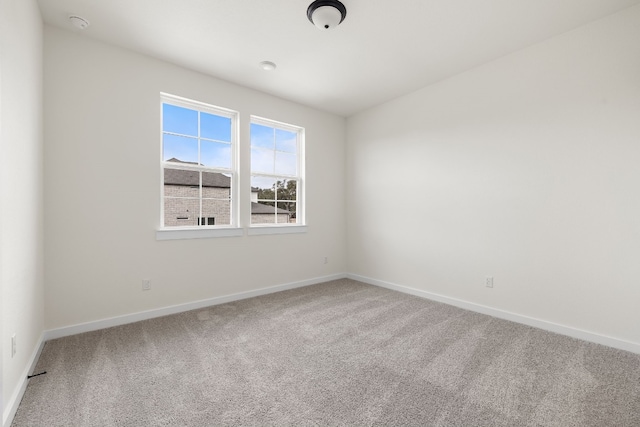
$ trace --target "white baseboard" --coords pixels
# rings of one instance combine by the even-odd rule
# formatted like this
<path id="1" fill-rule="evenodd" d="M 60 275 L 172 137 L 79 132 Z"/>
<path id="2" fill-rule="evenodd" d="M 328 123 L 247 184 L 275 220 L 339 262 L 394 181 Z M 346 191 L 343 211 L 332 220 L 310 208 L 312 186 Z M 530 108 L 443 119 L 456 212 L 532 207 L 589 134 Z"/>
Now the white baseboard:
<path id="1" fill-rule="evenodd" d="M 347 277 L 346 272 L 332 275 L 319 277 L 296 282 L 249 291 L 182 304 L 109 318 L 45 331 L 44 336 L 45 341 L 49 340 L 126 324 L 202 308 L 273 293 L 307 286 L 333 280 L 341 279 Z"/>
<path id="2" fill-rule="evenodd" d="M 347 277 L 354 280 L 424 298 L 480 313 L 526 325 L 571 337 L 599 344 L 618 349 L 640 354 L 640 344 L 602 335 L 567 326 L 506 311 L 425 291 L 395 284 L 367 277 L 349 273 Z"/>
<path id="3" fill-rule="evenodd" d="M 34 370 L 43 348 L 45 341 L 43 332 L 38 342 L 21 377 L 20 381 L 14 390 L 7 404 L 3 414 L 3 427 L 9 427 L 13 421 L 15 415 L 26 390 L 28 382 L 27 376 L 31 374 Z"/>

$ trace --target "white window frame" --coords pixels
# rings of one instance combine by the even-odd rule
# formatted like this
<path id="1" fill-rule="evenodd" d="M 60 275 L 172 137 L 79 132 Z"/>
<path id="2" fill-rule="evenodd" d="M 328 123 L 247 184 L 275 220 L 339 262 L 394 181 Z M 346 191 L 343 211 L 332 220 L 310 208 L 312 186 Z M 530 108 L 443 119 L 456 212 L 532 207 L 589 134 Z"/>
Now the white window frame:
<path id="1" fill-rule="evenodd" d="M 243 230 L 239 225 L 240 176 L 239 171 L 238 141 L 239 113 L 236 111 L 165 93 L 160 93 L 160 189 L 161 193 L 160 220 L 161 227 L 156 233 L 156 240 L 165 240 L 197 238 L 243 236 Z M 230 169 L 208 167 L 199 165 L 181 164 L 170 162 L 165 162 L 163 156 L 163 137 L 164 133 L 163 124 L 163 103 L 229 118 L 231 119 L 231 165 Z M 222 173 L 230 176 L 231 182 L 231 190 L 230 194 L 231 200 L 230 224 L 206 226 L 179 226 L 165 227 L 164 221 L 165 217 L 164 174 L 165 168 L 205 172 Z M 203 217 L 202 212 L 197 217 Z M 200 134 L 197 138 L 200 142 Z"/>
<path id="2" fill-rule="evenodd" d="M 254 173 L 249 165 L 249 179 L 254 175 L 273 178 L 280 178 L 284 177 L 294 179 L 298 181 L 296 192 L 297 197 L 296 204 L 296 223 L 273 223 L 255 224 L 251 223 L 251 215 L 249 215 L 249 224 L 248 235 L 303 233 L 307 231 L 305 211 L 306 210 L 305 201 L 305 128 L 261 117 L 252 115 L 250 118 L 250 125 L 255 124 L 274 128 L 296 133 L 297 137 L 297 175 L 270 174 L 262 173 Z M 251 154 L 251 145 L 248 151 Z M 251 165 L 251 159 L 248 163 Z"/>

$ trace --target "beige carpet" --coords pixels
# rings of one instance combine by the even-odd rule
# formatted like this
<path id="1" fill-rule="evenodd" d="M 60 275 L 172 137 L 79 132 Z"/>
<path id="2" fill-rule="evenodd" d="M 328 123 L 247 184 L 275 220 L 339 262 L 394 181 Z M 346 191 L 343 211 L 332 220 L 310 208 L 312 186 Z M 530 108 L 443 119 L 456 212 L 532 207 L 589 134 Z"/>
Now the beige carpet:
<path id="1" fill-rule="evenodd" d="M 31 379 L 12 426 L 223 426 L 227 425 L 322 426 L 350 425 L 421 426 L 640 426 L 640 355 L 603 347 L 350 280 L 331 282 L 47 342 L 35 372 L 46 370 L 48 374 Z"/>

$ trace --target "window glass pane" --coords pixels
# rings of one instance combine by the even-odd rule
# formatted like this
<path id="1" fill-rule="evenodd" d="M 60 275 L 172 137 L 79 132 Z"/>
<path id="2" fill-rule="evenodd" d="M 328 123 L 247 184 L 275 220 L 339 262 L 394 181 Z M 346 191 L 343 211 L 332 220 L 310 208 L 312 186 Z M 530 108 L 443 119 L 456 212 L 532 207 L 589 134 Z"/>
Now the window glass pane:
<path id="1" fill-rule="evenodd" d="M 214 139 L 220 141 L 231 142 L 231 119 L 229 118 L 206 113 L 201 113 L 200 121 L 201 131 L 200 136 L 203 138 Z"/>
<path id="2" fill-rule="evenodd" d="M 276 129 L 275 133 L 276 141 L 276 150 L 283 151 L 291 153 L 297 153 L 297 133 L 292 132 L 279 129 Z"/>
<path id="3" fill-rule="evenodd" d="M 230 194 L 231 182 L 230 176 L 225 174 L 213 172 L 202 172 L 203 197 L 209 197 L 218 198 L 222 197 L 219 192 L 215 192 L 214 189 L 224 189 L 226 196 L 223 197 L 228 198 Z M 212 195 L 208 195 L 209 188 L 213 191 Z"/>
<path id="4" fill-rule="evenodd" d="M 297 187 L 297 180 L 289 180 L 283 179 L 276 182 L 277 192 L 276 196 L 277 198 L 277 206 L 280 210 L 278 212 L 279 217 L 277 223 L 287 222 L 295 222 L 296 215 Z"/>
<path id="5" fill-rule="evenodd" d="M 296 175 L 297 171 L 297 155 L 293 154 L 280 152 L 275 152 L 275 174 Z"/>
<path id="6" fill-rule="evenodd" d="M 170 184 L 164 184 L 164 196 L 167 197 L 195 198 L 200 198 L 200 188 L 197 186 L 189 186 Z"/>
<path id="7" fill-rule="evenodd" d="M 163 131 L 168 132 L 177 133 L 185 135 L 196 136 L 198 135 L 198 112 L 194 110 L 189 109 L 168 104 L 163 104 Z"/>
<path id="8" fill-rule="evenodd" d="M 295 202 L 278 202 L 277 205 L 278 210 L 277 211 L 277 223 L 296 223 L 295 216 L 295 212 L 296 206 Z"/>
<path id="9" fill-rule="evenodd" d="M 260 148 L 251 148 L 251 171 L 257 173 L 274 173 L 274 160 L 275 152 L 272 150 Z"/>
<path id="10" fill-rule="evenodd" d="M 231 225 L 231 190 L 232 184 L 231 177 L 228 175 L 217 173 L 203 172 L 202 183 L 202 213 L 203 217 L 215 218 L 215 225 Z"/>
<path id="11" fill-rule="evenodd" d="M 165 134 L 163 136 L 163 160 L 167 161 L 188 162 L 197 164 L 198 160 L 198 143 L 197 139 L 173 135 Z"/>
<path id="12" fill-rule="evenodd" d="M 276 211 L 275 202 L 260 201 L 258 202 L 252 202 L 251 207 L 251 224 L 261 224 L 276 223 Z"/>
<path id="13" fill-rule="evenodd" d="M 217 225 L 231 225 L 231 202 L 228 197 L 225 199 L 202 199 L 202 216 L 208 218 L 215 218 L 207 225 L 213 225 L 213 221 Z"/>
<path id="14" fill-rule="evenodd" d="M 251 202 L 251 224 L 258 224 L 275 223 L 276 219 L 275 212 L 275 192 L 276 178 L 266 177 L 252 176 L 251 183 L 252 188 L 258 189 L 257 202 Z"/>
<path id="15" fill-rule="evenodd" d="M 251 188 L 258 188 L 258 199 L 264 199 L 275 200 L 275 194 L 276 178 L 269 177 L 255 176 L 251 176 Z"/>
<path id="16" fill-rule="evenodd" d="M 195 198 L 169 197 L 164 197 L 164 227 L 173 227 L 196 226 L 198 222 L 200 204 L 200 200 Z M 167 188 L 165 184 L 165 192 L 167 192 Z"/>
<path id="17" fill-rule="evenodd" d="M 200 172 L 196 171 L 174 169 L 164 168 L 164 195 L 168 197 L 175 197 L 200 198 Z"/>
<path id="18" fill-rule="evenodd" d="M 274 128 L 252 123 L 251 126 L 251 147 L 261 147 L 271 149 L 275 149 L 274 142 Z"/>
<path id="19" fill-rule="evenodd" d="M 213 217 L 200 217 L 198 223 L 201 226 L 208 226 L 215 225 L 215 218 Z"/>
<path id="20" fill-rule="evenodd" d="M 278 201 L 290 200 L 295 201 L 297 200 L 297 180 L 289 180 L 283 179 L 276 182 L 277 190 L 277 197 L 276 197 Z"/>
<path id="21" fill-rule="evenodd" d="M 231 169 L 231 144 L 213 142 L 201 140 L 201 156 L 200 161 L 203 166 L 219 168 L 224 168 Z"/>

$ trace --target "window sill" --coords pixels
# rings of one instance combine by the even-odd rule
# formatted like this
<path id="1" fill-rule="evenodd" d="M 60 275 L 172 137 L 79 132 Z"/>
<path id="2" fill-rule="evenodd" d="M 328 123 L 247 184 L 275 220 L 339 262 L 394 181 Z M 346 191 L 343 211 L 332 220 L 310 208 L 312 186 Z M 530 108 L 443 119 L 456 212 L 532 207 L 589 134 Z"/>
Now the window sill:
<path id="1" fill-rule="evenodd" d="M 248 235 L 263 235 L 286 234 L 307 233 L 307 226 L 303 225 L 269 226 L 268 226 L 253 226 L 247 229 Z"/>
<path id="2" fill-rule="evenodd" d="M 156 230 L 156 240 L 176 240 L 225 237 L 243 237 L 245 228 L 233 227 L 227 228 L 165 228 Z M 266 235 L 307 233 L 307 226 L 303 225 L 292 225 L 278 226 L 266 225 L 264 226 L 253 226 L 247 229 L 247 235 Z"/>
<path id="3" fill-rule="evenodd" d="M 206 238 L 229 237 L 240 237 L 244 235 L 244 228 L 196 228 L 192 229 L 176 228 L 177 229 L 169 228 L 164 228 L 156 231 L 156 240 L 170 240 L 193 239 Z"/>

